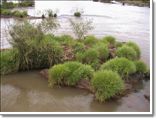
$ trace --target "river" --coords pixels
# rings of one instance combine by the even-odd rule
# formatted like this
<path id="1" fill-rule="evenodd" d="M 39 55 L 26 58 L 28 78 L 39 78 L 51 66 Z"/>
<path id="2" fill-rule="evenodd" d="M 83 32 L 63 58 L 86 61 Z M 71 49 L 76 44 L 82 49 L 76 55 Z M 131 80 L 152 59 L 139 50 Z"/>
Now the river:
<path id="1" fill-rule="evenodd" d="M 121 111 L 125 112 L 132 111 L 150 111 L 149 101 L 144 98 L 143 94 L 149 94 L 150 88 L 149 90 L 150 85 L 149 82 L 143 82 L 139 85 L 138 92 L 133 93 L 119 100 L 113 100 L 104 103 L 100 103 L 94 100 L 93 95 L 86 91 L 77 89 L 64 87 L 62 88 L 48 88 L 48 82 L 39 75 L 39 71 L 34 71 L 30 72 L 24 72 L 7 75 L 2 77 L 1 92 L 1 107 L 1 111 L 49 111 L 67 111 L 74 112 L 72 111 L 87 112 L 93 111 L 96 112 L 117 112 Z M 150 13 L 150 8 L 146 7 L 128 6 L 123 6 L 120 4 L 115 4 L 86 1 L 35 1 L 35 7 L 31 8 L 27 8 L 29 15 L 34 16 L 41 16 L 41 12 L 47 9 L 51 9 L 56 10 L 58 15 L 58 19 L 60 23 L 60 28 L 56 32 L 57 35 L 66 34 L 73 35 L 71 28 L 70 30 L 68 19 L 73 16 L 73 12 L 77 9 L 82 9 L 84 12 L 82 18 L 92 19 L 94 27 L 94 29 L 88 34 L 92 34 L 100 38 L 107 35 L 111 35 L 117 38 L 118 41 L 128 41 L 130 40 L 136 42 L 140 46 L 142 54 L 141 58 L 149 67 L 150 63 L 150 19 L 149 21 Z M 8 42 L 9 36 L 7 30 L 8 26 L 14 22 L 14 19 L 7 19 L 1 18 L 1 48 L 7 48 L 11 47 Z M 19 9 L 25 9 L 24 7 Z"/>
<path id="2" fill-rule="evenodd" d="M 59 87 L 51 88 L 48 87 L 48 83 L 45 79 L 40 76 L 39 71 L 32 71 L 30 72 L 24 72 L 7 75 L 3 77 L 2 76 L 1 93 L 1 111 L 6 112 L 40 112 L 148 112 L 150 111 L 149 102 L 149 101 L 144 98 L 144 94 L 149 94 L 149 81 L 147 82 L 141 82 L 137 85 L 133 86 L 138 90 L 134 93 L 129 94 L 129 95 L 118 100 L 111 100 L 104 103 L 101 103 L 95 100 L 93 95 L 87 91 L 68 87 L 64 87 L 60 88 Z"/>

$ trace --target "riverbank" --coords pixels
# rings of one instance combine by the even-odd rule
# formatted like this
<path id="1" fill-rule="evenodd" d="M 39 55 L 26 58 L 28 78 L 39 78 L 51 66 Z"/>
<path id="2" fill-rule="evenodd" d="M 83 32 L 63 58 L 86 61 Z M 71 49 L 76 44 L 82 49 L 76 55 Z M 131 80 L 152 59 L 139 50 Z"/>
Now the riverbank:
<path id="1" fill-rule="evenodd" d="M 116 0 L 116 2 L 119 2 L 123 5 L 130 5 L 142 7 L 147 6 L 145 7 L 150 7 L 150 0 Z M 111 3 L 111 0 L 100 0 L 100 2 Z"/>
<path id="2" fill-rule="evenodd" d="M 150 1 L 149 0 L 144 2 L 145 1 L 139 0 L 120 0 L 120 2 L 124 3 L 124 4 L 137 6 L 142 7 L 146 7 L 144 6 L 149 7 L 150 7 Z"/>

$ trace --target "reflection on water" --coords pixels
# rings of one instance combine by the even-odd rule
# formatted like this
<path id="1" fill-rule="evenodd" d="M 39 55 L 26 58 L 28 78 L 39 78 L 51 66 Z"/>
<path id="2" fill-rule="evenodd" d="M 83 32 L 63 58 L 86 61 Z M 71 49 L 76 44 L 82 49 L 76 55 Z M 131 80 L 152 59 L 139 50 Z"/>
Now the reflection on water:
<path id="1" fill-rule="evenodd" d="M 94 96 L 88 92 L 87 91 L 73 88 L 66 87 L 58 88 L 59 87 L 53 88 L 48 88 L 48 84 L 47 81 L 40 76 L 38 71 L 33 71 L 35 72 L 23 72 L 15 74 L 7 75 L 2 77 L 1 92 L 1 111 L 24 111 L 53 112 L 58 112 L 62 111 L 67 112 L 77 112 L 75 111 L 82 112 L 103 112 L 124 111 L 149 111 L 149 102 L 142 96 L 147 92 L 145 91 L 149 91 L 149 82 L 143 85 L 148 89 L 144 89 L 137 93 L 130 94 L 129 97 L 125 97 L 119 100 L 113 100 L 103 103 L 98 103 L 100 102 L 94 100 Z M 140 83 L 142 89 L 143 87 L 141 82 L 141 84 Z"/>
<path id="2" fill-rule="evenodd" d="M 83 9 L 84 12 L 83 15 L 84 18 L 92 19 L 93 20 L 93 24 L 95 29 L 88 34 L 93 34 L 97 36 L 98 37 L 102 37 L 106 35 L 112 35 L 116 37 L 118 41 L 128 41 L 130 40 L 136 42 L 140 47 L 142 51 L 142 60 L 148 64 L 149 67 L 150 47 L 150 33 L 149 24 L 150 8 L 144 7 L 129 6 L 125 6 L 114 4 L 96 2 L 88 1 L 35 1 L 35 7 L 33 8 L 27 8 L 28 12 L 29 15 L 34 16 L 41 16 L 41 14 L 44 10 L 48 9 L 52 9 L 57 11 L 58 17 L 59 15 L 58 19 L 60 22 L 61 26 L 56 32 L 57 35 L 63 34 L 67 34 L 74 35 L 71 30 L 69 26 L 69 20 L 68 22 L 69 17 L 72 17 L 73 13 L 76 9 Z M 7 26 L 8 22 L 12 23 L 14 19 L 3 19 L 2 17 L 1 22 L 1 48 L 6 48 L 10 46 L 6 40 L 8 36 L 9 35 L 5 33 L 5 27 Z"/>

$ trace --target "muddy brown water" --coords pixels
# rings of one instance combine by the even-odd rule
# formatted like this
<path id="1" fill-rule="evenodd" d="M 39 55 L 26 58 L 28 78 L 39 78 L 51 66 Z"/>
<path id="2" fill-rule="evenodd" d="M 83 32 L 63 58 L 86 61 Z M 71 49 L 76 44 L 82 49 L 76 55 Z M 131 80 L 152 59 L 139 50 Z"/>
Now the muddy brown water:
<path id="1" fill-rule="evenodd" d="M 60 87 L 50 88 L 49 89 L 47 80 L 44 79 L 40 76 L 39 71 L 33 71 L 29 72 L 24 72 L 7 75 L 2 77 L 1 82 L 1 111 L 4 112 L 22 112 L 20 111 L 37 112 L 120 112 L 128 112 L 132 111 L 137 112 L 149 111 L 149 101 L 144 98 L 144 94 L 149 94 L 149 81 L 147 82 L 141 82 L 137 85 L 135 85 L 137 92 L 129 94 L 129 95 L 117 100 L 111 100 L 104 103 L 99 102 L 94 99 L 94 95 L 84 90 L 67 87 Z"/>
<path id="2" fill-rule="evenodd" d="M 122 98 L 118 100 L 113 100 L 104 103 L 100 103 L 94 100 L 94 96 L 90 93 L 84 90 L 77 89 L 65 87 L 61 88 L 52 88 L 54 89 L 48 87 L 48 82 L 39 75 L 39 71 L 32 71 L 30 72 L 22 72 L 8 75 L 1 77 L 1 111 L 7 112 L 26 111 L 33 112 L 31 111 L 44 112 L 59 112 L 57 111 L 71 112 L 75 111 L 82 112 L 89 112 L 93 111 L 100 112 L 131 112 L 150 111 L 149 101 L 144 98 L 144 93 L 149 95 L 150 89 L 150 82 L 142 82 L 135 86 L 137 92 L 132 93 L 127 96 Z M 57 35 L 64 34 L 73 34 L 69 26 L 68 18 L 71 18 L 75 9 L 83 9 L 84 12 L 82 17 L 93 20 L 94 29 L 89 33 L 101 38 L 106 35 L 112 35 L 116 37 L 118 41 L 128 41 L 130 40 L 136 42 L 140 46 L 142 54 L 141 59 L 150 67 L 150 29 L 149 27 L 150 8 L 144 7 L 129 6 L 115 5 L 117 4 L 100 3 L 89 1 L 35 1 L 35 7 L 31 8 L 27 8 L 28 14 L 32 16 L 41 16 L 42 13 L 38 14 L 39 10 L 52 9 L 58 9 L 58 19 L 61 26 L 56 32 Z M 8 42 L 9 36 L 7 30 L 8 26 L 14 22 L 14 19 L 5 19 L 1 18 L 1 48 L 8 48 L 11 46 Z"/>

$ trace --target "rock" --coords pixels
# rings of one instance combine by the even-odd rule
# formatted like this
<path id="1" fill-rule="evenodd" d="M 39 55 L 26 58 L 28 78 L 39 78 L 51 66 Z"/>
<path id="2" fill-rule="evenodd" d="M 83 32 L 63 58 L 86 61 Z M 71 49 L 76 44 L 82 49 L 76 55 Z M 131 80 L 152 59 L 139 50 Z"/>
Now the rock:
<path id="1" fill-rule="evenodd" d="M 48 80 L 48 69 L 44 69 L 40 71 L 40 74 L 43 78 L 44 76 L 44 79 Z"/>
<path id="2" fill-rule="evenodd" d="M 89 80 L 80 80 L 76 86 L 78 88 L 83 89 L 90 90 L 90 84 Z"/>
<path id="3" fill-rule="evenodd" d="M 145 100 L 146 98 L 149 102 L 150 100 L 150 96 L 145 94 L 144 93 Z"/>

